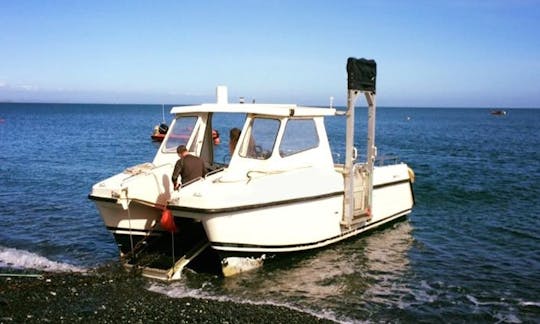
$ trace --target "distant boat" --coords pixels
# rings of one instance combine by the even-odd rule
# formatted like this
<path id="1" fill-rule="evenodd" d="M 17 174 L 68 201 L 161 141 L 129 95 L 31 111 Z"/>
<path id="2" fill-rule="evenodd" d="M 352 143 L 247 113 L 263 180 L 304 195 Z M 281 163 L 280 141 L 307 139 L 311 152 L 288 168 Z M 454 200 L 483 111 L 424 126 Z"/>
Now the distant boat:
<path id="1" fill-rule="evenodd" d="M 501 109 L 497 110 L 493 110 L 489 113 L 493 115 L 503 116 L 507 115 L 507 112 L 504 110 L 500 110 Z"/>
<path id="2" fill-rule="evenodd" d="M 169 128 L 167 124 L 163 123 L 160 124 L 155 126 L 153 132 L 151 136 L 151 139 L 154 141 L 162 142 Z"/>
<path id="3" fill-rule="evenodd" d="M 159 123 L 161 124 L 155 126 L 151 135 L 151 138 L 153 141 L 162 142 L 169 128 L 165 121 L 164 110 L 164 105 L 162 105 L 162 123 Z"/>

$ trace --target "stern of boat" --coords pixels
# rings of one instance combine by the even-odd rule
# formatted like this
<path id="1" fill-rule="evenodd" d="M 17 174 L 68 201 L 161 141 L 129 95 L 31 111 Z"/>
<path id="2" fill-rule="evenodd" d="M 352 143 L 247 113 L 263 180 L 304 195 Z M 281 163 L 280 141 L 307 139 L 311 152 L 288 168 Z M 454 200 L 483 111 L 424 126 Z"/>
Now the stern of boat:
<path id="1" fill-rule="evenodd" d="M 372 204 L 372 212 L 373 222 L 389 220 L 405 216 L 411 212 L 415 202 L 413 189 L 414 173 L 410 167 L 404 163 L 390 165 L 376 166 L 374 169 L 373 191 Z"/>
<path id="2" fill-rule="evenodd" d="M 160 236 L 163 231 L 159 225 L 162 212 L 170 195 L 171 187 L 169 177 L 171 166 L 167 165 L 157 167 L 150 163 L 145 163 L 127 169 L 123 172 L 102 181 L 93 186 L 88 198 L 94 201 L 107 229 L 113 234 L 122 255 L 132 250 L 132 246 L 151 236 Z"/>

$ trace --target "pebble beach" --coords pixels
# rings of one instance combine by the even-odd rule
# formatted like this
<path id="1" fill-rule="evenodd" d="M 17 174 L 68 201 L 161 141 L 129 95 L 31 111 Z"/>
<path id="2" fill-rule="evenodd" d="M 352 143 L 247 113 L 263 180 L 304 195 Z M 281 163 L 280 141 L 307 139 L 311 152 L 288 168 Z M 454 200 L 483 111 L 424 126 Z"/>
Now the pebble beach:
<path id="1" fill-rule="evenodd" d="M 149 280 L 135 273 L 128 273 L 117 268 L 113 271 L 100 269 L 86 273 L 29 273 L 21 271 L 4 271 L 0 272 L 0 323 L 71 323 L 75 322 L 108 323 L 148 323 L 152 322 L 167 323 L 331 323 L 331 321 L 280 306 L 246 304 L 195 298 L 173 298 L 147 290 Z"/>

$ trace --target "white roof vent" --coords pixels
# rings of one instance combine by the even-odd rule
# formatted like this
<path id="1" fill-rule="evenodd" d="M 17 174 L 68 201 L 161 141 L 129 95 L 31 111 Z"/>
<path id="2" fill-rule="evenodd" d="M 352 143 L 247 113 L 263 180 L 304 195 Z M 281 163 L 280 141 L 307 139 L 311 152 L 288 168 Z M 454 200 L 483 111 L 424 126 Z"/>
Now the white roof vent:
<path id="1" fill-rule="evenodd" d="M 216 89 L 216 100 L 217 104 L 228 104 L 228 91 L 227 86 L 219 85 Z"/>

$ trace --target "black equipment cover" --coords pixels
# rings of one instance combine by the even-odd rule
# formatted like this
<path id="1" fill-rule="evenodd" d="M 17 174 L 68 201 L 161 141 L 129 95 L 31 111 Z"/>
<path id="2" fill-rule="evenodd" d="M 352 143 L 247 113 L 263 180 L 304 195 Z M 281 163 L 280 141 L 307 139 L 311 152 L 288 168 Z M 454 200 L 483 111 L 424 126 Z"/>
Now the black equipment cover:
<path id="1" fill-rule="evenodd" d="M 363 59 L 365 58 L 358 59 L 350 57 L 347 61 L 348 85 L 348 90 L 370 91 L 375 93 L 376 87 L 376 62 L 373 60 Z"/>

